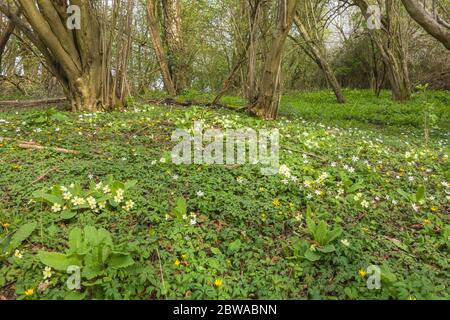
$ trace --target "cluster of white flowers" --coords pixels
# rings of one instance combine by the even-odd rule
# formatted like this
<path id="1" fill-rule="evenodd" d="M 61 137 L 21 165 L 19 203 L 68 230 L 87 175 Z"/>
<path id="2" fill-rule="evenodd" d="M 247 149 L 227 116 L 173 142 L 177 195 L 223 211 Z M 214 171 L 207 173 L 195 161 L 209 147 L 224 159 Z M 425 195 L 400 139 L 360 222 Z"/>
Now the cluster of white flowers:
<path id="1" fill-rule="evenodd" d="M 62 210 L 62 206 L 60 204 L 56 203 L 55 202 L 51 208 L 52 212 L 56 213 L 61 211 Z"/>
<path id="2" fill-rule="evenodd" d="M 135 203 L 131 200 L 127 200 L 129 201 L 126 201 L 124 206 L 121 207 L 126 211 L 129 211 L 133 209 L 135 205 Z"/>
<path id="3" fill-rule="evenodd" d="M 83 205 L 86 203 L 86 200 L 80 197 L 74 197 L 71 201 L 74 206 L 78 206 Z"/>
<path id="4" fill-rule="evenodd" d="M 124 190 L 119 188 L 116 192 L 116 195 L 114 197 L 114 201 L 119 204 L 124 200 Z"/>
<path id="5" fill-rule="evenodd" d="M 97 208 L 97 202 L 95 198 L 91 196 L 89 196 L 86 200 L 88 204 L 92 210 L 96 210 Z"/>
<path id="6" fill-rule="evenodd" d="M 289 168 L 285 165 L 281 165 L 279 169 L 279 174 L 285 176 L 286 178 L 290 178 L 291 176 L 291 172 Z"/>

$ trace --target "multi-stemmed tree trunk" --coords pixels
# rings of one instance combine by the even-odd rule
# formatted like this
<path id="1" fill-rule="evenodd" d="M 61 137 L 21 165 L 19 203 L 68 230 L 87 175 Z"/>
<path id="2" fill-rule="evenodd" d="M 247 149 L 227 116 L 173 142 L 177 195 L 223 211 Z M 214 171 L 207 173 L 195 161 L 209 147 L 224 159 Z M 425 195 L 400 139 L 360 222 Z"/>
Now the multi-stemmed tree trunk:
<path id="1" fill-rule="evenodd" d="M 415 0 L 401 0 L 406 9 L 412 18 L 420 25 L 431 35 L 436 39 L 442 43 L 450 51 L 450 24 L 442 19 L 438 14 L 431 12 L 426 9 L 421 1 Z M 435 1 L 433 1 L 434 6 Z"/>
<path id="2" fill-rule="evenodd" d="M 307 55 L 315 62 L 323 73 L 328 83 L 332 88 L 334 92 L 339 103 L 345 103 L 345 98 L 341 86 L 338 81 L 331 66 L 326 58 L 325 54 L 323 51 L 323 46 L 312 38 L 306 27 L 303 23 L 301 19 L 297 13 L 294 18 L 294 22 L 297 27 L 304 42 L 304 46 L 302 46 Z"/>
<path id="3" fill-rule="evenodd" d="M 272 37 L 271 47 L 264 63 L 263 75 L 256 101 L 249 106 L 250 111 L 259 117 L 267 119 L 276 119 L 280 102 L 281 68 L 282 56 L 283 50 L 288 34 L 291 29 L 297 5 L 297 0 L 277 0 L 277 10 L 276 27 Z"/>
<path id="4" fill-rule="evenodd" d="M 155 53 L 160 69 L 164 84 L 167 91 L 170 95 L 175 95 L 180 93 L 188 87 L 189 81 L 190 66 L 183 37 L 181 25 L 181 4 L 179 0 L 147 0 L 147 17 L 149 29 L 151 34 L 151 38 Z M 162 4 L 164 33 L 160 32 L 159 27 L 159 22 L 157 12 Z"/>
<path id="5" fill-rule="evenodd" d="M 377 48 L 386 68 L 387 73 L 393 95 L 394 100 L 401 101 L 408 101 L 411 97 L 411 86 L 407 61 L 407 51 L 404 44 L 406 35 L 401 33 L 401 16 L 396 7 L 399 4 L 392 2 L 395 0 L 383 0 L 385 13 L 381 18 L 381 29 L 372 28 L 368 30 Z M 354 0 L 355 4 L 359 7 L 364 17 L 369 21 L 375 18 L 372 12 L 369 12 L 369 5 L 367 0 Z"/>
<path id="6" fill-rule="evenodd" d="M 151 39 L 155 53 L 156 58 L 158 62 L 165 88 L 170 96 L 175 96 L 177 93 L 172 78 L 165 52 L 164 51 L 163 42 L 159 31 L 158 24 L 155 11 L 156 9 L 155 0 L 147 0 L 147 16 L 148 24 L 151 35 Z"/>
<path id="7" fill-rule="evenodd" d="M 180 0 L 162 0 L 164 19 L 165 38 L 169 55 L 169 65 L 171 70 L 173 82 L 177 93 L 180 93 L 188 87 L 190 69 L 185 44 L 183 40 L 183 34 L 181 26 L 181 5 Z"/>
<path id="8" fill-rule="evenodd" d="M 67 28 L 71 17 L 68 12 L 68 5 L 67 1 L 29 0 L 17 0 L 17 4 L 22 12 L 25 19 L 23 20 L 15 14 L 10 6 L 0 0 L 0 9 L 14 24 L 36 47 L 44 58 L 48 69 L 58 80 L 71 103 L 73 111 L 96 111 L 100 109 L 117 103 L 110 91 L 104 90 L 106 84 L 103 77 L 105 73 L 110 73 L 108 66 L 104 64 L 105 53 L 102 47 L 102 33 L 98 14 L 94 3 L 86 0 L 71 0 L 68 4 L 78 6 L 80 10 L 80 29 Z M 112 91 L 112 86 L 108 86 Z"/>

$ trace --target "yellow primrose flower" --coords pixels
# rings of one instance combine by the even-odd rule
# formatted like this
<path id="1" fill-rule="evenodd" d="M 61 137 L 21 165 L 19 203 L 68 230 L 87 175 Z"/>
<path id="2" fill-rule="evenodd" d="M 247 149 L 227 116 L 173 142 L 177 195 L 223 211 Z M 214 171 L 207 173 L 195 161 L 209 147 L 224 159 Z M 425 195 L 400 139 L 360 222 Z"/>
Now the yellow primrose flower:
<path id="1" fill-rule="evenodd" d="M 43 273 L 44 280 L 51 278 L 51 277 L 53 273 L 51 268 L 47 266 L 44 270 Z"/>
<path id="2" fill-rule="evenodd" d="M 221 287 L 223 284 L 223 280 L 219 278 L 214 281 L 214 285 L 217 287 Z"/>
<path id="3" fill-rule="evenodd" d="M 280 200 L 278 199 L 274 199 L 272 202 L 272 203 L 275 207 L 279 207 L 281 204 Z"/>
<path id="4" fill-rule="evenodd" d="M 21 250 L 15 250 L 14 255 L 16 258 L 21 259 L 23 258 L 23 254 L 19 251 Z"/>
<path id="5" fill-rule="evenodd" d="M 25 296 L 29 297 L 33 295 L 34 293 L 34 289 L 32 288 L 27 289 L 24 293 L 25 295 Z"/>
<path id="6" fill-rule="evenodd" d="M 363 278 L 367 275 L 366 271 L 362 270 L 359 270 L 358 275 L 362 278 Z"/>

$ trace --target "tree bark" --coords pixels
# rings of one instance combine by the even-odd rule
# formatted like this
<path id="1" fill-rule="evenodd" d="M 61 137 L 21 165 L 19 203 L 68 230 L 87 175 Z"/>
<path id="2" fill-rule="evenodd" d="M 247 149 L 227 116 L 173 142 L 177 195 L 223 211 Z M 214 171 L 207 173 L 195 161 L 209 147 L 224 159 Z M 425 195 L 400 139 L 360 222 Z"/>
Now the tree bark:
<path id="1" fill-rule="evenodd" d="M 158 27 L 155 11 L 155 4 L 154 0 L 147 0 L 147 15 L 148 23 L 151 35 L 151 39 L 155 53 L 161 72 L 165 88 L 169 95 L 174 96 L 177 94 L 173 80 L 170 72 L 169 67 L 164 50 L 161 37 L 159 32 Z"/>
<path id="2" fill-rule="evenodd" d="M 6 49 L 6 46 L 9 40 L 15 29 L 15 24 L 11 21 L 9 21 L 4 31 L 1 35 L 0 33 L 0 74 L 2 70 L 2 61 L 3 55 Z"/>
<path id="3" fill-rule="evenodd" d="M 168 60 L 174 86 L 178 95 L 180 93 L 188 87 L 190 69 L 186 54 L 181 25 L 181 5 L 179 0 L 162 0 L 164 16 L 165 34 L 165 38 L 169 55 Z"/>
<path id="4" fill-rule="evenodd" d="M 59 81 L 67 97 L 71 102 L 73 111 L 97 111 L 106 107 L 110 107 L 116 103 L 114 96 L 111 92 L 103 90 L 105 83 L 102 79 L 104 73 L 111 72 L 104 63 L 105 52 L 102 47 L 103 37 L 97 12 L 92 2 L 83 0 L 71 0 L 70 4 L 77 5 L 81 11 L 81 30 L 69 30 L 66 25 L 68 18 L 66 1 L 31 0 L 17 0 L 17 4 L 22 11 L 28 25 L 16 15 L 10 11 L 10 7 L 0 0 L 0 9 L 30 41 L 34 44 L 44 57 L 48 69 Z"/>
<path id="5" fill-rule="evenodd" d="M 259 117 L 266 119 L 276 119 L 280 101 L 280 85 L 281 67 L 283 48 L 290 30 L 292 26 L 297 4 L 297 0 L 278 0 L 277 11 L 277 23 L 275 32 L 273 33 L 271 49 L 265 61 L 262 81 L 256 102 L 249 106 L 249 111 Z"/>
<path id="6" fill-rule="evenodd" d="M 385 0 L 387 16 L 382 17 L 382 30 L 377 30 L 373 29 L 369 30 L 371 36 L 378 49 L 385 66 L 390 84 L 394 100 L 402 102 L 411 99 L 411 86 L 406 56 L 406 50 L 402 47 L 401 42 L 405 39 L 401 39 L 402 35 L 394 34 L 398 31 L 392 29 L 400 27 L 398 26 L 393 26 L 394 24 L 391 18 L 394 13 L 392 11 L 395 4 L 390 0 Z M 368 11 L 368 3 L 364 0 L 353 0 L 360 9 L 363 15 L 368 21 L 372 18 L 370 13 Z"/>
<path id="7" fill-rule="evenodd" d="M 298 15 L 297 13 L 294 18 L 294 22 L 296 25 L 301 35 L 305 42 L 306 46 L 305 50 L 309 56 L 310 56 L 323 72 L 328 83 L 332 88 L 334 92 L 339 103 L 345 103 L 346 101 L 340 85 L 335 75 L 333 70 L 322 52 L 321 46 L 313 41 L 308 31 Z"/>
<path id="8" fill-rule="evenodd" d="M 439 19 L 434 17 L 431 13 L 429 13 L 423 5 L 416 0 L 401 0 L 406 9 L 412 18 L 421 26 L 432 36 L 439 41 L 450 51 L 450 29 L 448 23 L 441 23 Z"/>

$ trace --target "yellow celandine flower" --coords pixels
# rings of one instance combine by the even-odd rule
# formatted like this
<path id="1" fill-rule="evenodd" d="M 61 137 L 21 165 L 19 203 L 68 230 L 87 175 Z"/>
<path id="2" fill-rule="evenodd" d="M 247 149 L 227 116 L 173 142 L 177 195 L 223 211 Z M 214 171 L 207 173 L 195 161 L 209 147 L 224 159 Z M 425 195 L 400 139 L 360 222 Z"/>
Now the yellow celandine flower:
<path id="1" fill-rule="evenodd" d="M 25 296 L 29 297 L 33 295 L 34 295 L 34 289 L 32 288 L 27 289 L 24 293 L 25 295 Z"/>
<path id="2" fill-rule="evenodd" d="M 217 287 L 221 287 L 223 284 L 223 280 L 219 278 L 214 281 L 214 285 Z"/>
<path id="3" fill-rule="evenodd" d="M 178 267 L 181 263 L 177 258 L 174 264 L 176 264 L 174 265 Z"/>
<path id="4" fill-rule="evenodd" d="M 362 270 L 359 270 L 358 275 L 362 278 L 363 278 L 367 275 L 366 271 Z"/>
<path id="5" fill-rule="evenodd" d="M 3 228 L 8 229 L 10 226 L 10 224 L 8 223 L 3 223 L 2 226 Z"/>
<path id="6" fill-rule="evenodd" d="M 433 223 L 428 219 L 424 219 L 423 222 L 424 225 L 429 225 Z"/>
<path id="7" fill-rule="evenodd" d="M 438 209 L 436 207 L 432 207 L 431 210 L 432 212 L 436 212 Z"/>
<path id="8" fill-rule="evenodd" d="M 264 192 L 266 189 L 262 187 L 260 187 L 259 190 L 259 192 Z"/>
<path id="9" fill-rule="evenodd" d="M 280 200 L 278 199 L 274 199 L 272 202 L 272 203 L 275 207 L 279 207 L 281 204 Z"/>
<path id="10" fill-rule="evenodd" d="M 295 208 L 295 204 L 291 202 L 289 204 L 289 208 L 291 209 Z"/>

